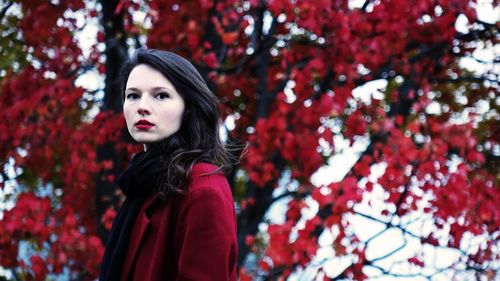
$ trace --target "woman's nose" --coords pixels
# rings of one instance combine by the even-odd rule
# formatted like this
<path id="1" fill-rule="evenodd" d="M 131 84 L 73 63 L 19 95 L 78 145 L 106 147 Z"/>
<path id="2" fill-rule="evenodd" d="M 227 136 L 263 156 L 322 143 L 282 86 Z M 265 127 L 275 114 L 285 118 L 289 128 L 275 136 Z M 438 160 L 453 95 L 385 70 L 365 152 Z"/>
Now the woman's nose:
<path id="1" fill-rule="evenodd" d="M 148 109 L 147 100 L 145 98 L 141 98 L 140 103 L 139 101 L 138 112 L 141 116 L 146 115 L 150 113 Z"/>
<path id="2" fill-rule="evenodd" d="M 139 115 L 143 116 L 149 114 L 149 111 L 147 109 L 139 107 L 138 111 Z"/>

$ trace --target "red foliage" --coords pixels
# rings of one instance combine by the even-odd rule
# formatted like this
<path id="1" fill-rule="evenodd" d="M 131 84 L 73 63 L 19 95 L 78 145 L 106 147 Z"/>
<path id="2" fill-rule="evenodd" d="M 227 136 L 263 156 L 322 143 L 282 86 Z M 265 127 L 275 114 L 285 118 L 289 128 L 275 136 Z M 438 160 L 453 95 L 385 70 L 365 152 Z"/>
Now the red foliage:
<path id="1" fill-rule="evenodd" d="M 236 126 L 229 137 L 249 141 L 248 153 L 240 165 L 249 177 L 237 192 L 243 221 L 257 226 L 273 198 L 261 198 L 255 195 L 276 188 L 279 179 L 286 174 L 297 188 L 288 190 L 293 198 L 287 203 L 284 223 L 271 223 L 262 239 L 243 224 L 240 229 L 246 247 L 257 255 L 260 272 L 275 273 L 284 279 L 297 269 L 308 265 L 317 253 L 319 234 L 333 232 L 332 248 L 338 258 L 352 257 L 352 264 L 341 273 L 344 278 L 359 280 L 367 278 L 362 268 L 371 262 L 366 256 L 364 243 L 351 229 L 349 218 L 357 214 L 363 200 L 378 192 L 383 193 L 380 217 L 387 228 L 404 228 L 398 223 L 422 212 L 432 218 L 434 232 L 417 234 L 421 244 L 461 249 L 467 236 L 488 237 L 479 249 L 462 256 L 463 268 L 478 268 L 480 272 L 492 273 L 481 266 L 499 258 L 497 247 L 500 224 L 498 178 L 495 166 L 499 143 L 497 119 L 477 113 L 476 102 L 483 100 L 495 107 L 491 95 L 499 90 L 492 85 L 468 82 L 470 73 L 460 69 L 460 59 L 476 50 L 472 41 L 489 33 L 470 25 L 471 36 L 458 34 L 455 25 L 458 15 L 465 15 L 471 24 L 477 20 L 471 1 L 417 1 L 411 5 L 401 0 L 368 1 L 366 10 L 350 7 L 350 1 L 209 1 L 149 1 L 146 21 L 153 25 L 147 32 L 147 46 L 177 51 L 194 62 L 221 100 L 222 119 L 232 115 Z M 0 163 L 17 171 L 13 208 L 4 212 L 0 222 L 0 267 L 24 271 L 26 279 L 43 280 L 48 273 L 60 274 L 65 266 L 91 280 L 97 276 L 103 248 L 95 223 L 100 221 L 108 230 L 116 213 L 110 208 L 99 219 L 94 206 L 96 191 L 95 178 L 101 172 L 118 168 L 111 160 L 97 161 L 97 148 L 107 142 L 118 142 L 124 123 L 121 116 L 103 112 L 88 121 L 88 108 L 79 104 L 85 100 L 85 91 L 73 84 L 88 63 L 94 63 L 97 70 L 105 74 L 100 46 L 93 46 L 85 59 L 74 35 L 81 27 L 71 11 L 84 11 L 85 1 L 16 1 L 22 15 L 17 26 L 31 64 L 6 69 L 1 79 L 0 119 L 9 121 L 0 126 Z M 343 180 L 319 187 L 311 186 L 311 177 L 337 149 L 333 136 L 346 138 L 351 144 L 360 138 L 369 138 L 371 144 Z M 141 36 L 148 25 L 134 22 L 133 12 L 142 9 L 137 1 L 119 1 L 114 14 L 122 17 L 126 36 Z M 386 79 L 388 84 L 381 97 L 374 95 L 367 100 L 352 95 L 353 88 L 375 79 Z M 28 241 L 39 253 L 24 259 L 18 256 L 20 241 Z M 304 217 L 304 211 L 310 207 L 306 199 L 317 203 L 318 211 L 315 217 Z M 371 178 L 372 164 L 383 164 L 383 171 L 378 178 Z M 419 267 L 425 266 L 421 252 L 407 261 Z M 252 280 L 255 273 L 241 268 L 240 280 Z M 440 114 L 430 113 L 429 107 L 437 103 L 442 110 Z M 87 18 L 100 16 L 96 9 L 83 13 Z M 103 44 L 107 37 L 101 30 L 95 39 Z M 130 146 L 118 143 L 117 150 L 130 152 Z M 466 121 L 455 118 L 464 112 L 469 114 Z M 48 196 L 39 191 L 48 186 L 51 192 Z M 467 102 L 455 102 L 458 95 L 464 96 Z"/>
<path id="2" fill-rule="evenodd" d="M 18 27 L 28 51 L 37 64 L 29 65 L 17 72 L 11 70 L 2 78 L 0 102 L 0 118 L 10 121 L 2 124 L 0 155 L 1 160 L 14 159 L 14 168 L 23 171 L 17 178 L 15 204 L 12 209 L 4 211 L 0 224 L 0 265 L 6 268 L 25 271 L 27 280 L 44 280 L 48 273 L 61 274 L 64 266 L 73 272 L 84 272 L 89 280 L 98 275 L 104 245 L 98 236 L 94 209 L 91 202 L 95 202 L 95 176 L 102 169 L 111 168 L 109 161 L 100 163 L 96 161 L 96 147 L 106 141 L 116 141 L 120 135 L 122 117 L 98 115 L 91 124 L 82 120 L 87 112 L 79 105 L 85 90 L 74 85 L 75 75 L 83 63 L 82 52 L 72 34 L 77 28 L 76 20 L 68 10 L 82 10 L 85 6 L 84 1 L 70 1 L 62 1 L 57 4 L 45 1 L 17 1 L 23 15 Z M 35 250 L 45 254 L 34 254 L 28 257 L 21 257 L 17 254 L 20 241 L 28 241 Z M 41 187 L 48 188 L 51 194 L 43 195 L 37 191 Z"/>

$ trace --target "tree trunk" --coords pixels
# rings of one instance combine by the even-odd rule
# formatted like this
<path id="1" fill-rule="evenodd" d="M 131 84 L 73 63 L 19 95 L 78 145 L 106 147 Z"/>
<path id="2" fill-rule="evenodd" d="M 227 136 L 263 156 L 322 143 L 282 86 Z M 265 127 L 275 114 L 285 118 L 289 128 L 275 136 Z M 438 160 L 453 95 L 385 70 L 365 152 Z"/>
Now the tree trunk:
<path id="1" fill-rule="evenodd" d="M 123 23 L 123 13 L 114 13 L 120 0 L 101 0 L 102 12 L 101 24 L 104 28 L 106 49 L 105 51 L 106 59 L 105 65 L 106 69 L 105 86 L 105 93 L 102 106 L 101 111 L 111 111 L 118 114 L 121 110 L 120 73 L 120 69 L 122 62 L 127 58 L 127 49 L 126 40 Z M 113 169 L 99 173 L 96 182 L 96 205 L 97 217 L 99 220 L 107 209 L 112 206 L 116 207 L 119 201 L 115 193 L 117 186 L 116 182 L 111 182 L 107 180 L 107 175 L 113 175 L 116 179 L 120 171 L 122 159 L 117 153 L 113 143 L 106 143 L 97 149 L 97 161 L 112 160 L 114 164 Z M 100 220 L 97 225 L 99 225 L 98 232 L 103 241 L 107 240 L 108 231 L 104 227 Z"/>

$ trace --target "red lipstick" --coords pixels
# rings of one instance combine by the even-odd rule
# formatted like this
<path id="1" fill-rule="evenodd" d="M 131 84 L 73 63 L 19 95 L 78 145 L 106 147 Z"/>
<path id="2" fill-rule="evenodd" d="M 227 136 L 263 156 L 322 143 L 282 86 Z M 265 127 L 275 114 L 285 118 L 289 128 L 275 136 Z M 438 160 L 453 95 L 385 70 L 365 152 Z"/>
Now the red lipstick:
<path id="1" fill-rule="evenodd" d="M 153 127 L 154 125 L 154 124 L 145 119 L 141 119 L 135 123 L 135 127 L 138 129 L 143 130 L 147 130 Z"/>

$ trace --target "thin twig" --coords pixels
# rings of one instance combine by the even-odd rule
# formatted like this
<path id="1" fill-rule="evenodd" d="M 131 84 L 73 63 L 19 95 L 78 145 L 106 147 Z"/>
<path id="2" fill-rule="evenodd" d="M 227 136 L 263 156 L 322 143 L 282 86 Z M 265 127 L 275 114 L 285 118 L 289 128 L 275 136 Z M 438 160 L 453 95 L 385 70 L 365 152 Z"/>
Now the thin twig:
<path id="1" fill-rule="evenodd" d="M 403 236 L 403 238 L 404 242 L 400 246 L 389 252 L 384 255 L 377 258 L 372 259 L 368 261 L 368 264 L 371 264 L 378 261 L 383 260 L 391 256 L 400 251 L 405 247 L 406 247 L 407 243 L 407 239 Z"/>
<path id="2" fill-rule="evenodd" d="M 0 11 L 0 22 L 2 22 L 8 10 L 14 3 L 14 1 L 9 1 L 11 2 L 8 2 L 6 6 Z"/>

